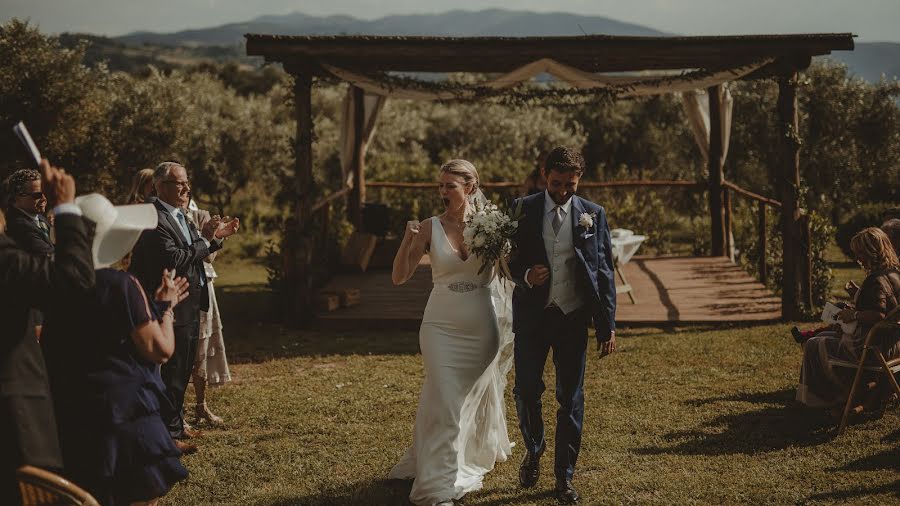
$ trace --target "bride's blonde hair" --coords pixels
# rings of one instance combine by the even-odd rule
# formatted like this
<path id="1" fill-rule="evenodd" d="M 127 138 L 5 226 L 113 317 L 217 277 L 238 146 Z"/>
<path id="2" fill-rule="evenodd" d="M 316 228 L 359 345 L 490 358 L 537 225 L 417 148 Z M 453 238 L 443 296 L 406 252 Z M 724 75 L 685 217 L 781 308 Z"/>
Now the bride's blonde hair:
<path id="1" fill-rule="evenodd" d="M 453 159 L 441 166 L 440 172 L 462 177 L 466 185 L 472 184 L 472 193 L 473 194 L 478 190 L 480 181 L 476 168 L 471 162 L 461 159 Z"/>

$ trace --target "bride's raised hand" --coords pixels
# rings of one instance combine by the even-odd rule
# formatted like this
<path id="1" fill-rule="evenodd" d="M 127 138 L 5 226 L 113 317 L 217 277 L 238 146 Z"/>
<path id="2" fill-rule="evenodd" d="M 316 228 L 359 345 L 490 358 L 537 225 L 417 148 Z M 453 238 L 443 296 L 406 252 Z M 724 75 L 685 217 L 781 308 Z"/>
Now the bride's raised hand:
<path id="1" fill-rule="evenodd" d="M 421 223 L 417 220 L 412 220 L 407 222 L 406 227 L 405 233 L 405 237 L 408 240 L 412 240 L 418 235 L 421 230 Z"/>

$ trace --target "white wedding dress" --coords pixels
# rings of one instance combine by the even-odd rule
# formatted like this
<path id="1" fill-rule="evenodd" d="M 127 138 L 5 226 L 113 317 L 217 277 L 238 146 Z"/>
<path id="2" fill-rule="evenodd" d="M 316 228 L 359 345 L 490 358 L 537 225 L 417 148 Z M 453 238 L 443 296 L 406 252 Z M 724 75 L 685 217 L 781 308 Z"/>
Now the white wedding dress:
<path id="1" fill-rule="evenodd" d="M 425 309 L 419 337 L 425 372 L 414 428 L 413 443 L 401 460 L 390 472 L 389 478 L 415 479 L 409 498 L 415 505 L 431 505 L 461 497 L 467 493 L 481 488 L 484 475 L 492 469 L 495 463 L 505 461 L 512 453 L 506 423 L 504 397 L 505 379 L 512 362 L 511 316 L 508 310 L 509 291 L 500 283 L 492 280 L 491 268 L 478 275 L 482 262 L 473 255 L 463 261 L 452 248 L 439 220 L 436 216 L 432 221 L 430 258 L 434 286 Z"/>

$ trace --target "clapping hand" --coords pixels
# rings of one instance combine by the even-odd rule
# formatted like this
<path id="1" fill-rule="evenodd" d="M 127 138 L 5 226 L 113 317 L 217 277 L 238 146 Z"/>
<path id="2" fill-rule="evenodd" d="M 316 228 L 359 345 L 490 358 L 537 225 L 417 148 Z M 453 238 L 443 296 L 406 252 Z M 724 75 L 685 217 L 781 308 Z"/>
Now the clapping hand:
<path id="1" fill-rule="evenodd" d="M 184 277 L 173 277 L 174 272 L 164 269 L 162 276 L 162 282 L 159 288 L 156 290 L 155 297 L 157 301 L 165 302 L 169 302 L 172 308 L 185 299 L 189 294 L 188 289 L 189 285 L 188 280 Z"/>
<path id="2" fill-rule="evenodd" d="M 233 218 L 229 216 L 222 218 L 218 216 L 213 217 L 218 220 L 219 224 L 215 233 L 214 238 L 219 239 L 226 238 L 234 234 L 238 231 L 240 224 L 239 218 L 235 217 Z"/>
<path id="3" fill-rule="evenodd" d="M 203 226 L 201 231 L 201 235 L 208 240 L 212 240 L 216 238 L 215 236 L 217 231 L 221 224 L 221 218 L 217 215 L 210 218 Z"/>

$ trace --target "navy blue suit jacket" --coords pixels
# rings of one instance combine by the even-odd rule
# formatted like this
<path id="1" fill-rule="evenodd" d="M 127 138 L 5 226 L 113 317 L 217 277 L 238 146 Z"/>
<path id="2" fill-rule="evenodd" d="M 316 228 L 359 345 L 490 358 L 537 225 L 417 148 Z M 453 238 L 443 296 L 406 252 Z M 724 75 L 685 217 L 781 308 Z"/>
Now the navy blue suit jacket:
<path id="1" fill-rule="evenodd" d="M 616 296 L 611 238 L 605 211 L 600 205 L 573 195 L 570 217 L 572 221 L 573 239 L 578 265 L 576 288 L 584 299 L 595 328 L 598 342 L 608 341 L 615 326 Z M 521 208 L 522 214 L 514 240 L 516 247 L 509 267 L 516 285 L 513 297 L 513 330 L 517 333 L 536 325 L 548 301 L 550 286 L 549 282 L 541 286 L 529 287 L 524 278 L 526 271 L 536 265 L 549 266 L 543 235 L 544 207 L 547 195 L 543 192 L 514 200 L 513 209 Z M 587 228 L 580 225 L 580 218 L 583 213 L 592 215 L 593 225 Z"/>

